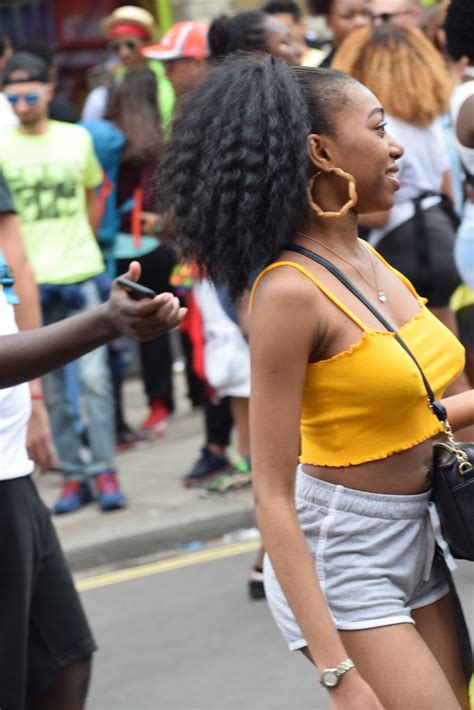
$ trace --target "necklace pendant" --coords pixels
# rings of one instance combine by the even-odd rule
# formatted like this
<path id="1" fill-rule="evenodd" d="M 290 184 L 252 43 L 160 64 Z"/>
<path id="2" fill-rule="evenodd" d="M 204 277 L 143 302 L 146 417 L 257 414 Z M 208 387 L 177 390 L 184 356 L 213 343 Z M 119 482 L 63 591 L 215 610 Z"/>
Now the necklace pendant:
<path id="1" fill-rule="evenodd" d="M 378 300 L 383 303 L 384 303 L 387 301 L 387 297 L 384 291 L 380 290 L 377 293 Z"/>

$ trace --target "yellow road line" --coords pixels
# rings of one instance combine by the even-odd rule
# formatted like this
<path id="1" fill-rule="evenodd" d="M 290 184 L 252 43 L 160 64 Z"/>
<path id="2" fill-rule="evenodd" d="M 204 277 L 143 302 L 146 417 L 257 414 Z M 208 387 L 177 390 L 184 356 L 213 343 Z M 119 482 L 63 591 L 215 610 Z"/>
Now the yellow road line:
<path id="1" fill-rule="evenodd" d="M 235 543 L 183 555 L 138 566 L 106 573 L 76 581 L 76 587 L 79 592 L 87 591 L 124 582 L 189 566 L 238 555 L 257 550 L 261 544 L 259 540 L 252 540 L 239 543 Z"/>

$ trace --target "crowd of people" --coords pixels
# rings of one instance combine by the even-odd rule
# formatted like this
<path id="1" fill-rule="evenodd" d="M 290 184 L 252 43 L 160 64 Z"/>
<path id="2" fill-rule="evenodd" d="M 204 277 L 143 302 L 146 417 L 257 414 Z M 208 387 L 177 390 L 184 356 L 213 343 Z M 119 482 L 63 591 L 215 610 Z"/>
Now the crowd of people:
<path id="1" fill-rule="evenodd" d="M 19 569 L 1 595 L 14 620 L 0 643 L 13 664 L 0 671 L 1 708 L 83 708 L 94 643 L 49 519 L 30 478 L 34 466 L 59 469 L 65 479 L 53 513 L 67 515 L 96 500 L 102 512 L 126 507 L 114 454 L 166 434 L 174 409 L 172 335 L 185 357 L 189 404 L 203 412 L 203 448 L 182 477 L 183 485 L 219 492 L 254 484 L 257 520 L 263 543 L 248 581 L 251 597 L 266 598 L 291 651 L 300 649 L 317 668 L 333 710 L 468 709 L 466 678 L 471 670 L 464 621 L 451 579 L 452 557 L 433 554 L 441 539 L 430 521 L 431 447 L 442 428 L 427 406 L 423 382 L 401 347 L 324 263 L 328 260 L 390 320 L 415 354 L 460 439 L 474 440 L 474 9 L 470 0 L 443 0 L 427 8 L 415 0 L 308 0 L 308 13 L 324 18 L 332 39 L 312 42 L 300 6 L 291 0 L 271 0 L 258 9 L 215 18 L 208 26 L 196 20 L 177 23 L 159 40 L 153 15 L 138 6 L 120 6 L 101 23 L 111 59 L 93 75 L 95 83 L 80 108 L 57 92 L 57 67 L 52 50 L 38 41 L 15 47 L 0 37 L 0 469 L 5 525 L 19 541 L 0 554 L 0 569 Z M 139 339 L 139 367 L 149 411 L 138 432 L 128 422 L 123 382 L 136 350 L 132 339 Z M 159 295 L 143 298 L 113 280 L 121 273 Z"/>

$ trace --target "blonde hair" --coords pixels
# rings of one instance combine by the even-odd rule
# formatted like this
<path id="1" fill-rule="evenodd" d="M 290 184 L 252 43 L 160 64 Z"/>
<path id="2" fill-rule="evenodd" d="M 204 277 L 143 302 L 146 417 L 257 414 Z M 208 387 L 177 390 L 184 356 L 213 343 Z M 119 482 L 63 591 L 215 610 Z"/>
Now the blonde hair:
<path id="1" fill-rule="evenodd" d="M 335 55 L 331 66 L 349 74 L 370 89 L 378 98 L 387 113 L 414 125 L 427 126 L 440 115 L 447 111 L 452 88 L 452 84 L 440 54 L 420 31 L 413 27 L 402 27 L 387 23 L 380 26 L 364 28 L 353 32 L 342 44 Z"/>

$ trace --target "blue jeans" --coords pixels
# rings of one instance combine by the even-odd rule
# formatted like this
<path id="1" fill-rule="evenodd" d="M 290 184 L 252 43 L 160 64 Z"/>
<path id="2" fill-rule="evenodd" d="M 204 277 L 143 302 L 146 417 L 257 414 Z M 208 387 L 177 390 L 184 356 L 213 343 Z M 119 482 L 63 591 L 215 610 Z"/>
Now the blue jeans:
<path id="1" fill-rule="evenodd" d="M 65 372 L 64 367 L 54 371 L 45 376 L 43 381 L 46 404 L 48 408 L 54 441 L 66 478 L 82 480 L 113 467 L 115 441 L 113 400 L 111 379 L 109 371 L 106 346 L 102 346 L 77 360 L 76 365 L 80 391 L 84 401 L 88 425 L 88 434 L 91 457 L 90 463 L 84 463 L 80 454 L 81 441 L 75 425 L 75 417 L 67 398 Z M 83 305 L 79 308 L 73 308 L 58 298 L 43 306 L 44 323 L 50 324 L 93 308 L 101 303 L 101 297 L 96 283 L 92 279 L 77 285 L 84 299 Z"/>
<path id="2" fill-rule="evenodd" d="M 474 202 L 466 201 L 463 208 L 462 220 L 457 232 L 454 253 L 456 265 L 463 280 L 471 289 L 474 289 Z"/>

